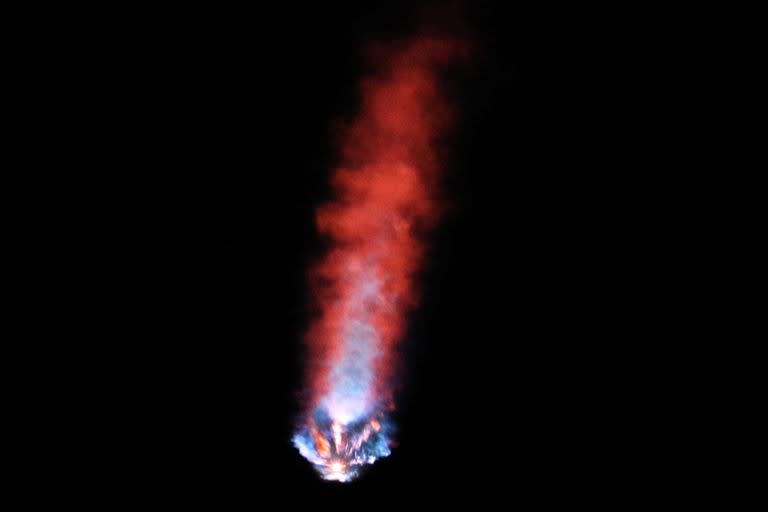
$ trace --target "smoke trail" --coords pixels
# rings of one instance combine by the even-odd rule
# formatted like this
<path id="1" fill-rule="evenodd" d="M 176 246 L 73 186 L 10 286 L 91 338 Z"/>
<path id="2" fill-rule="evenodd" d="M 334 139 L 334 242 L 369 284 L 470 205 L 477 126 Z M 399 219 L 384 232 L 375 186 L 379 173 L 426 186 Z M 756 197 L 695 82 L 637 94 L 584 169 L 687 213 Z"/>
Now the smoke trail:
<path id="1" fill-rule="evenodd" d="M 307 334 L 309 361 L 307 372 L 309 405 L 293 440 L 300 453 L 315 465 L 323 478 L 344 481 L 356 477 L 361 467 L 389 454 L 391 429 L 385 414 L 394 407 L 392 382 L 397 362 L 395 348 L 404 331 L 407 313 L 418 304 L 418 294 L 415 279 L 424 259 L 426 236 L 438 219 L 441 209 L 438 195 L 440 166 L 437 144 L 451 124 L 451 112 L 439 87 L 438 72 L 462 54 L 461 45 L 452 40 L 423 37 L 390 47 L 372 46 L 369 55 L 374 72 L 360 81 L 362 103 L 359 113 L 341 134 L 340 165 L 330 177 L 335 199 L 316 210 L 317 231 L 329 240 L 331 248 L 310 274 L 318 314 Z"/>

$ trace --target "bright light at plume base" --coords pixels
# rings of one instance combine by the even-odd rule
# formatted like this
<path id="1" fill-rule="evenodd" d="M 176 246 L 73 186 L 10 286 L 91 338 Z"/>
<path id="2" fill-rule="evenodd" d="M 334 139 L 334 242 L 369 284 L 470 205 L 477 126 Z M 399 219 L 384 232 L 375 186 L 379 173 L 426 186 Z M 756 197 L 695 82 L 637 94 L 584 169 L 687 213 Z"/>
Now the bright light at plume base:
<path id="1" fill-rule="evenodd" d="M 386 425 L 380 413 L 368 419 L 344 425 L 332 420 L 322 413 L 317 413 L 293 436 L 293 442 L 303 457 L 310 461 L 323 479 L 341 482 L 348 482 L 358 477 L 363 467 L 373 463 L 379 458 L 388 456 L 390 452 Z"/>

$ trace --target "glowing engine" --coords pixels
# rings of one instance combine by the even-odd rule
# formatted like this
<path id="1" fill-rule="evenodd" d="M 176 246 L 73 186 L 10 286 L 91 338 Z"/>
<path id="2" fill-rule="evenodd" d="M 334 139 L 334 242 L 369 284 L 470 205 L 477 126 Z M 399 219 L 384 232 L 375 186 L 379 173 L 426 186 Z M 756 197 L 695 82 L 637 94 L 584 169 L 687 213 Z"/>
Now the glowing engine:
<path id="1" fill-rule="evenodd" d="M 326 414 L 318 411 L 293 438 L 293 443 L 302 455 L 313 464 L 323 479 L 343 482 L 347 482 L 357 477 L 364 466 L 390 454 L 387 431 L 380 415 L 375 417 L 343 425 L 330 419 Z"/>

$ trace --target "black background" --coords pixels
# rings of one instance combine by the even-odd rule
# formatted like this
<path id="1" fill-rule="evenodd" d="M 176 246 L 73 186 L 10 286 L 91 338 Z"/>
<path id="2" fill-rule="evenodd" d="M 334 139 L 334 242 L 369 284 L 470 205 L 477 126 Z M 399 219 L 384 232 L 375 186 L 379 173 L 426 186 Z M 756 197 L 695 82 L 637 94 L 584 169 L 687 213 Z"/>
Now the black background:
<path id="1" fill-rule="evenodd" d="M 413 316 L 404 348 L 407 372 L 396 416 L 399 446 L 352 486 L 321 482 L 290 444 L 301 381 L 301 336 L 307 325 L 306 269 L 321 249 L 313 228 L 313 208 L 328 197 L 326 180 L 334 159 L 332 123 L 355 112 L 364 44 L 372 39 L 389 40 L 409 34 L 425 16 L 416 2 L 327 2 L 231 7 L 208 3 L 173 3 L 105 7 L 95 19 L 101 34 L 94 89 L 101 117 L 97 146 L 109 186 L 101 204 L 104 333 L 97 357 L 100 420 L 93 426 L 99 454 L 93 486 L 108 504 L 151 497 L 172 503 L 237 501 L 256 508 L 275 498 L 283 506 L 448 505 L 465 502 L 482 509 L 495 504 L 532 510 L 577 506 L 600 510 L 677 509 L 679 464 L 675 438 L 678 409 L 678 190 L 679 84 L 675 13 L 592 3 L 467 2 L 458 18 L 475 46 L 473 62 L 447 82 L 460 116 L 446 168 L 446 193 L 454 205 L 433 238 L 422 306 Z"/>

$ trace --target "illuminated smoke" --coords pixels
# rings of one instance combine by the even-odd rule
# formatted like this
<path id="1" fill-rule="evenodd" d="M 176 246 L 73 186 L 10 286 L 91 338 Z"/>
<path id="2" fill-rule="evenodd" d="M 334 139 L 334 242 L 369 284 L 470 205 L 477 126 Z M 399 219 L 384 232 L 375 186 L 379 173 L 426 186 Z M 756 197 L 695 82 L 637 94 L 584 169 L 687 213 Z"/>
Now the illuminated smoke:
<path id="1" fill-rule="evenodd" d="M 458 57 L 463 49 L 455 41 L 432 38 L 417 38 L 393 47 L 372 46 L 369 55 L 372 73 L 360 82 L 362 104 L 358 115 L 344 128 L 340 141 L 340 164 L 331 175 L 333 199 L 316 210 L 317 231 L 329 241 L 328 252 L 310 272 L 317 313 L 307 334 L 309 363 L 307 367 L 308 405 L 292 442 L 304 457 L 314 464 L 324 479 L 348 481 L 357 476 L 362 467 L 390 454 L 391 428 L 385 414 L 394 407 L 394 373 L 397 362 L 396 346 L 403 334 L 408 311 L 418 304 L 415 278 L 423 263 L 426 235 L 440 215 L 439 186 L 440 158 L 437 148 L 439 140 L 451 124 L 451 114 L 439 86 L 438 71 Z"/>

